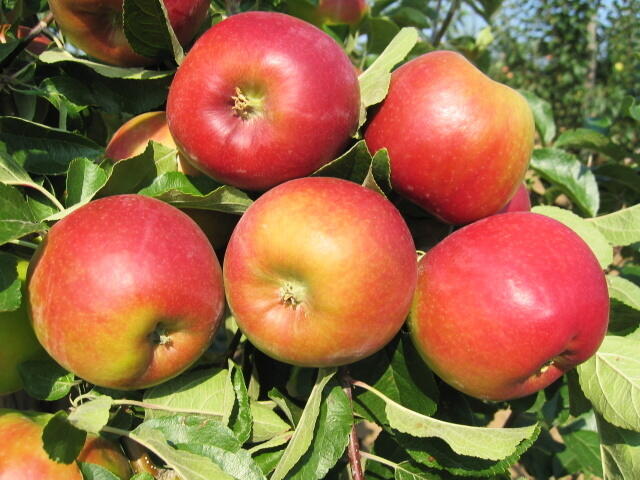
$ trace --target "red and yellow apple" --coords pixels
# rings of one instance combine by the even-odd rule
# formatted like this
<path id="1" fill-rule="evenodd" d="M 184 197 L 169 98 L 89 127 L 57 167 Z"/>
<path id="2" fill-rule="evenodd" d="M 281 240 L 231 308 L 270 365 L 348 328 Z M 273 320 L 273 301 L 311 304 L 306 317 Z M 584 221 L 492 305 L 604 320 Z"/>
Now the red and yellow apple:
<path id="1" fill-rule="evenodd" d="M 496 213 L 513 197 L 524 177 L 533 147 L 534 120 L 526 100 L 516 91 L 487 77 L 460 54 L 449 51 L 436 51 L 421 56 L 403 65 L 392 74 L 388 95 L 373 116 L 365 132 L 365 139 L 371 152 L 387 147 L 390 157 L 392 186 L 397 192 L 446 222 L 456 224 L 465 224 Z"/>
<path id="2" fill-rule="evenodd" d="M 82 480 L 83 477 L 78 466 L 75 462 L 71 464 L 58 463 L 49 458 L 43 447 L 42 440 L 43 427 L 50 415 L 33 412 L 6 410 L 0 410 L 0 442 L 3 446 L 0 456 L 0 480 Z M 129 463 L 119 447 L 103 438 L 89 435 L 84 446 L 76 461 L 95 464 L 101 466 L 123 480 L 128 480 L 132 474 Z"/>
<path id="3" fill-rule="evenodd" d="M 91 56 L 110 64 L 129 67 L 142 66 L 152 64 L 154 60 L 135 53 L 128 42 L 123 29 L 123 0 L 49 0 L 49 5 L 58 26 L 67 38 L 76 46 Z M 209 0 L 163 0 L 171 26 L 181 44 L 185 45 L 191 40 L 207 16 Z"/>
<path id="4" fill-rule="evenodd" d="M 469 395 L 486 400 L 505 400 L 525 396 L 546 387 L 568 370 L 590 358 L 602 342 L 608 326 L 609 300 L 605 277 L 595 256 L 582 239 L 566 226 L 548 217 L 528 212 L 515 212 L 491 216 L 456 231 L 428 252 L 420 261 L 417 286 L 409 321 L 412 338 L 418 350 L 434 372 L 453 387 Z"/>
<path id="5" fill-rule="evenodd" d="M 529 193 L 524 182 L 518 188 L 515 194 L 511 199 L 498 213 L 504 213 L 520 211 L 531 211 L 531 202 L 530 198 Z"/>
<path id="6" fill-rule="evenodd" d="M 0 312 L 0 337 L 2 344 L 0 351 L 0 395 L 12 393 L 22 388 L 22 382 L 18 372 L 18 366 L 23 362 L 47 356 L 39 343 L 31 326 L 27 312 L 26 301 L 24 297 L 21 305 L 16 311 Z M 17 263 L 18 277 L 24 282 L 28 265 L 27 261 L 20 259 Z M 23 288 L 23 295 L 26 296 L 26 292 Z"/>
<path id="7" fill-rule="evenodd" d="M 28 279 L 31 318 L 37 337 L 48 352 L 60 365 L 95 385 L 124 390 L 145 388 L 162 382 L 179 374 L 195 362 L 208 346 L 217 328 L 224 304 L 221 268 L 213 250 L 202 230 L 183 212 L 158 200 L 138 195 L 119 195 L 94 201 L 76 210 L 54 225 L 32 261 Z"/>
<path id="8" fill-rule="evenodd" d="M 167 117 L 170 130 L 182 154 L 194 167 L 221 182 L 250 190 L 265 190 L 287 180 L 308 175 L 341 153 L 358 124 L 360 98 L 357 77 L 349 58 L 334 40 L 316 27 L 291 16 L 273 12 L 248 12 L 231 16 L 217 24 L 200 37 L 179 68 L 170 88 L 167 106 Z"/>
<path id="9" fill-rule="evenodd" d="M 319 0 L 318 4 L 316 8 L 318 16 L 322 19 L 324 24 L 340 24 L 357 25 L 362 19 L 368 8 L 366 0 Z"/>
<path id="10" fill-rule="evenodd" d="M 244 214 L 231 237 L 224 260 L 224 279 L 228 303 L 241 330 L 258 349 L 278 360 L 300 366 L 335 366 L 354 362 L 372 354 L 388 343 L 401 327 L 409 310 L 416 279 L 417 260 L 413 241 L 404 220 L 394 206 L 381 195 L 352 182 L 333 178 L 308 177 L 287 182 L 265 193 Z"/>

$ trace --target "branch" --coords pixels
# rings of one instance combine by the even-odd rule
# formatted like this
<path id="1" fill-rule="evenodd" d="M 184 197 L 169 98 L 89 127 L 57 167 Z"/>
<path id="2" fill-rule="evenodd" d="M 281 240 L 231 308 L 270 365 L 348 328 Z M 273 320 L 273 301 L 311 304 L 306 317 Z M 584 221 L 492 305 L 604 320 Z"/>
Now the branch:
<path id="1" fill-rule="evenodd" d="M 0 63 L 0 71 L 10 64 L 31 42 L 35 38 L 42 33 L 42 32 L 53 20 L 53 15 L 50 11 L 46 16 L 35 25 L 29 32 L 27 36 L 23 38 L 16 48 Z"/>
<path id="2" fill-rule="evenodd" d="M 352 426 L 349 438 L 348 449 L 348 456 L 353 480 L 365 480 L 362 468 L 359 440 L 357 436 L 355 422 Z M 343 386 L 343 389 L 349 400 L 350 406 L 352 406 L 352 381 L 345 367 L 340 368 L 340 380 Z"/>
<path id="3" fill-rule="evenodd" d="M 435 47 L 439 45 L 444 35 L 448 29 L 452 21 L 457 9 L 459 8 L 461 0 L 452 0 L 450 8 L 445 18 L 433 40 L 432 44 Z"/>

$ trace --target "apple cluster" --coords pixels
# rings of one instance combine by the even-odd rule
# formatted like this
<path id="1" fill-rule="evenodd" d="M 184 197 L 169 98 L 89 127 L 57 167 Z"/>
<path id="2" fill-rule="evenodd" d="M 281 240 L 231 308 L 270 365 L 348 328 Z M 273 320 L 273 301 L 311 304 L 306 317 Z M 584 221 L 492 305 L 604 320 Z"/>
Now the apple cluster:
<path id="1" fill-rule="evenodd" d="M 30 264 L 27 278 L 30 320 L 40 345 L 63 367 L 95 385 L 124 390 L 147 388 L 175 377 L 193 365 L 211 343 L 227 303 L 246 339 L 266 354 L 282 362 L 311 367 L 339 366 L 362 360 L 387 344 L 407 322 L 413 341 L 429 367 L 446 382 L 469 395 L 492 401 L 522 397 L 545 387 L 597 351 L 608 324 L 608 294 L 603 272 L 590 249 L 577 234 L 557 221 L 532 213 L 523 181 L 534 143 L 534 121 L 526 100 L 515 91 L 488 78 L 461 55 L 446 51 L 431 52 L 408 62 L 393 73 L 388 94 L 364 127 L 363 135 L 370 152 L 387 149 L 394 192 L 442 221 L 461 227 L 419 258 L 407 223 L 393 202 L 378 192 L 346 180 L 309 175 L 344 152 L 358 128 L 360 108 L 359 80 L 349 58 L 333 39 L 309 23 L 281 13 L 251 12 L 231 16 L 201 34 L 179 67 L 168 94 L 166 112 L 153 112 L 131 119 L 115 133 L 105 153 L 114 162 L 139 154 L 151 139 L 179 150 L 179 170 L 190 176 L 207 175 L 216 181 L 254 192 L 257 199 L 239 220 L 180 210 L 158 200 L 133 194 L 105 197 L 78 208 L 53 226 Z M 110 43 L 81 21 L 89 2 L 49 0 L 58 25 L 76 45 L 102 61 L 122 65 L 140 65 L 149 62 L 132 51 L 124 38 L 109 34 Z M 189 43 L 202 21 L 208 2 L 165 1 L 168 16 L 181 42 Z M 114 19 L 121 15 L 122 2 L 102 2 Z M 25 430 L 38 428 L 36 422 L 22 417 Z M 225 255 L 222 267 L 215 251 Z M 16 379 L 5 391 L 16 389 Z"/>

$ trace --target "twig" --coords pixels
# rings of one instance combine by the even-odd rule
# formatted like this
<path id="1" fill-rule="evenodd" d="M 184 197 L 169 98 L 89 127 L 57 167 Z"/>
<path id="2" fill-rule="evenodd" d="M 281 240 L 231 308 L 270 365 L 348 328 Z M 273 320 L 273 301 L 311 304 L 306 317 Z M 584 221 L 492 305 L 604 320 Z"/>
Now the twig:
<path id="1" fill-rule="evenodd" d="M 0 64 L 0 71 L 10 64 L 31 42 L 35 38 L 42 33 L 42 32 L 53 20 L 53 15 L 50 11 L 46 16 L 35 25 L 29 32 L 27 36 L 23 38 L 19 44 Z"/>
<path id="2" fill-rule="evenodd" d="M 17 239 L 13 240 L 10 240 L 8 243 L 28 248 L 35 250 L 40 247 L 37 244 L 22 240 Z"/>
<path id="3" fill-rule="evenodd" d="M 361 463 L 361 457 L 359 441 L 354 423 L 352 426 L 349 438 L 348 449 L 348 456 L 353 480 L 365 480 Z M 353 401 L 352 392 L 352 380 L 350 377 L 346 368 L 342 367 L 340 370 L 340 379 L 343 386 L 343 389 L 348 398 L 351 406 Z"/>
<path id="4" fill-rule="evenodd" d="M 440 43 L 444 35 L 449 27 L 457 9 L 458 9 L 460 4 L 460 0 L 452 0 L 451 6 L 446 16 L 437 33 L 433 39 L 432 45 L 436 48 Z"/>

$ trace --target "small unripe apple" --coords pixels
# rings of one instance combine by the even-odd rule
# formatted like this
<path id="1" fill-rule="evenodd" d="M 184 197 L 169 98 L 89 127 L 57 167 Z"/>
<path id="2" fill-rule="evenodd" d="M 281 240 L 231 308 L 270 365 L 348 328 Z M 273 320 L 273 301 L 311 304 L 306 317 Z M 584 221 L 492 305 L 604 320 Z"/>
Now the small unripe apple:
<path id="1" fill-rule="evenodd" d="M 531 211 L 531 202 L 530 198 L 529 193 L 524 182 L 519 187 L 515 194 L 512 198 L 498 213 L 503 213 L 521 211 Z"/>
<path id="2" fill-rule="evenodd" d="M 231 16 L 211 28 L 200 37 L 180 66 L 170 88 L 167 104 L 167 118 L 172 135 L 182 154 L 194 167 L 221 182 L 248 190 L 265 190 L 290 179 L 308 175 L 340 154 L 357 127 L 360 101 L 358 80 L 348 56 L 330 36 L 302 20 L 277 12 L 247 12 Z"/>
<path id="3" fill-rule="evenodd" d="M 0 441 L 2 448 L 0 455 L 0 480 L 82 480 L 83 478 L 77 463 L 66 464 L 58 463 L 50 459 L 43 447 L 42 439 L 43 427 L 50 415 L 33 412 L 28 412 L 0 409 Z M 122 480 L 128 480 L 132 473 L 129 463 L 119 447 L 103 438 L 89 435 L 82 450 L 78 456 L 77 461 L 96 464 L 108 470 Z"/>
<path id="4" fill-rule="evenodd" d="M 22 388 L 22 382 L 18 372 L 18 366 L 23 362 L 47 356 L 39 343 L 31 326 L 27 312 L 26 299 L 23 298 L 21 306 L 14 311 L 0 313 L 0 340 L 2 344 L 0 348 L 0 395 L 12 393 Z M 17 264 L 18 276 L 21 281 L 25 281 L 28 262 L 20 259 Z M 23 296 L 26 296 L 26 289 L 23 288 Z"/>
<path id="5" fill-rule="evenodd" d="M 408 312 L 415 284 L 417 263 L 414 244 L 403 218 L 393 205 L 381 195 L 352 182 L 333 178 L 308 177 L 287 182 L 267 192 L 251 205 L 238 224 L 229 243 L 224 262 L 225 288 L 229 305 L 241 330 L 258 349 L 278 360 L 300 366 L 335 366 L 354 362 L 372 354 L 384 346 L 400 329 Z"/>
<path id="6" fill-rule="evenodd" d="M 387 147 L 390 157 L 392 186 L 397 192 L 446 222 L 456 224 L 465 224 L 496 213 L 512 198 L 523 179 L 532 153 L 534 133 L 533 115 L 525 99 L 513 89 L 490 79 L 460 54 L 449 51 L 435 51 L 421 56 L 403 65 L 392 74 L 388 95 L 374 115 L 365 132 L 366 143 L 372 152 Z"/>
<path id="7" fill-rule="evenodd" d="M 58 26 L 67 38 L 76 46 L 88 54 L 104 62 L 125 67 L 134 67 L 152 64 L 154 60 L 135 53 L 128 42 L 124 32 L 123 19 L 123 0 L 49 0 L 49 5 Z M 206 17 L 209 4 L 209 0 L 163 0 L 171 26 L 181 44 L 185 45 L 191 40 Z"/>
<path id="8" fill-rule="evenodd" d="M 409 321 L 413 341 L 430 368 L 447 383 L 468 395 L 487 400 L 506 400 L 529 395 L 549 385 L 565 372 L 588 359 L 596 352 L 608 328 L 609 300 L 605 277 L 595 256 L 582 239 L 566 226 L 548 217 L 528 212 L 514 212 L 491 216 L 456 231 L 426 253 L 419 263 L 418 282 Z"/>
<path id="9" fill-rule="evenodd" d="M 31 264 L 28 282 L 31 317 L 36 335 L 49 354 L 63 367 L 93 384 L 122 390 L 146 388 L 178 375 L 196 361 L 208 346 L 217 328 L 224 304 L 221 268 L 213 250 L 202 230 L 183 212 L 158 200 L 138 195 L 118 195 L 93 201 L 76 210 L 53 226 Z"/>

